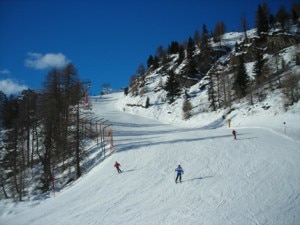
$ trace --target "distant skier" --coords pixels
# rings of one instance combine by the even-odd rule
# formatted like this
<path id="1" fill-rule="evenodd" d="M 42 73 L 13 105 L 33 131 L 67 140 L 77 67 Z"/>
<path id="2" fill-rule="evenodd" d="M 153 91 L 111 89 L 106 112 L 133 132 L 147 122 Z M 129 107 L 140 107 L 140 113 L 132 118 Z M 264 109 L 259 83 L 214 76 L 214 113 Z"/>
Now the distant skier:
<path id="1" fill-rule="evenodd" d="M 114 165 L 115 168 L 116 166 L 116 168 L 118 172 L 118 173 L 122 173 L 123 172 L 120 168 L 121 165 L 116 161 Z"/>
<path id="2" fill-rule="evenodd" d="M 178 166 L 175 170 L 177 173 L 176 179 L 175 182 L 177 183 L 178 178 L 180 183 L 181 183 L 182 174 L 184 174 L 183 168 L 179 165 Z"/>
<path id="3" fill-rule="evenodd" d="M 231 125 L 231 120 L 230 117 L 227 121 L 228 125 L 229 129 Z"/>
<path id="4" fill-rule="evenodd" d="M 232 136 L 233 134 L 235 141 L 236 139 L 236 135 L 238 133 L 234 130 L 232 130 Z"/>

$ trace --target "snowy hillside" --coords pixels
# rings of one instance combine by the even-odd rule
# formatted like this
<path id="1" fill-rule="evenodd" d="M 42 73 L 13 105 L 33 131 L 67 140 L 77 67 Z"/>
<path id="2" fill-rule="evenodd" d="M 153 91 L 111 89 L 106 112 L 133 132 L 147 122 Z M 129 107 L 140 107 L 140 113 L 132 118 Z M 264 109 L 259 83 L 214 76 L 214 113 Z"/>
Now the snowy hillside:
<path id="1" fill-rule="evenodd" d="M 299 104 L 287 113 L 279 112 L 276 106 L 277 94 L 267 103 L 273 105 L 267 110 L 258 105 L 248 110 L 240 105 L 236 105 L 237 110 L 230 114 L 233 128 L 238 132 L 237 140 L 233 140 L 230 129 L 222 118 L 222 112 L 199 115 L 188 121 L 181 121 L 181 105 L 169 112 L 167 108 L 160 109 L 153 107 L 147 109 L 127 107 L 122 92 L 104 96 L 93 103 L 93 111 L 97 116 L 107 118 L 113 123 L 115 148 L 116 152 L 97 165 L 94 169 L 58 193 L 52 194 L 46 199 L 34 199 L 16 204 L 6 201 L 0 201 L 0 224 L 11 225 L 36 225 L 97 224 L 105 225 L 122 224 L 126 225 L 137 224 L 157 225 L 164 224 L 205 224 L 209 225 L 230 224 L 290 224 L 300 224 L 300 179 Z M 182 184 L 175 184 L 175 169 L 180 163 L 184 170 L 183 180 Z M 116 161 L 120 162 L 124 173 L 118 174 L 113 166 Z M 286 136 L 283 127 L 283 121 L 287 122 Z"/>
<path id="2" fill-rule="evenodd" d="M 173 70 L 179 77 L 186 62 L 184 61 L 176 67 L 176 55 L 171 55 L 172 61 L 154 70 L 149 69 L 145 74 L 145 86 L 140 80 L 141 93 L 136 95 L 129 91 L 128 95 L 120 97 L 118 104 L 121 110 L 151 118 L 167 123 L 178 124 L 189 127 L 201 127 L 212 128 L 225 126 L 229 118 L 232 122 L 232 125 L 236 127 L 263 127 L 272 129 L 280 133 L 284 133 L 300 142 L 300 103 L 291 104 L 288 99 L 274 74 L 278 71 L 281 83 L 293 73 L 297 77 L 298 87 L 296 92 L 299 93 L 299 83 L 300 65 L 297 64 L 296 59 L 300 54 L 300 44 L 296 44 L 283 49 L 273 54 L 263 53 L 264 64 L 268 66 L 268 70 L 274 75 L 270 75 L 272 82 L 267 81 L 259 88 L 251 93 L 254 97 L 251 105 L 249 93 L 243 98 L 234 97 L 233 84 L 224 85 L 224 89 L 228 89 L 229 95 L 232 101 L 230 108 L 225 105 L 219 107 L 216 111 L 212 110 L 208 95 L 208 75 L 212 69 L 201 79 L 196 84 L 189 87 L 181 87 L 181 92 L 179 97 L 170 105 L 167 100 L 167 91 L 163 88 L 167 81 L 166 67 Z M 251 53 L 245 52 L 238 52 L 235 48 L 236 44 L 244 47 L 253 45 L 257 38 L 256 29 L 252 29 L 247 32 L 248 37 L 253 43 L 244 44 L 244 33 L 238 32 L 233 32 L 227 33 L 222 36 L 222 41 L 215 43 L 211 40 L 210 43 L 212 47 L 217 48 L 221 44 L 231 50 L 217 60 L 214 64 L 220 66 L 220 71 L 229 71 L 231 66 L 229 62 L 232 55 L 236 55 L 245 54 L 245 57 L 251 58 Z M 255 61 L 248 60 L 245 64 L 245 69 L 251 80 L 255 84 Z M 191 113 L 192 117 L 184 122 L 183 110 L 183 106 L 188 94 L 192 108 Z M 218 85 L 214 83 L 215 89 L 227 82 L 223 80 Z M 233 82 L 235 75 L 230 72 L 229 79 Z M 145 108 L 147 99 L 149 100 L 150 107 Z M 221 101 L 225 101 L 225 97 L 221 95 Z M 278 63 L 280 58 L 284 63 Z M 269 49 L 265 43 L 265 49 Z M 282 69 L 285 63 L 285 71 Z M 261 99 L 257 96 L 263 95 Z"/>

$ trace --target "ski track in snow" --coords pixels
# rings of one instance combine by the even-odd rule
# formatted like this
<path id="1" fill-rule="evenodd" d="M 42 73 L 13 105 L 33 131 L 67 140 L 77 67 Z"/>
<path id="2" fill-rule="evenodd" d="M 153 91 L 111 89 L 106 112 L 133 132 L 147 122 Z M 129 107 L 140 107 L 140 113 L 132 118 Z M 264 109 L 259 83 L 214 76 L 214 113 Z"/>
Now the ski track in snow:
<path id="1" fill-rule="evenodd" d="M 112 107 L 112 103 L 116 102 L 119 94 L 113 94 L 93 103 L 95 114 L 108 119 L 114 124 L 114 141 L 117 152 L 107 158 L 87 174 L 55 196 L 45 200 L 40 200 L 39 204 L 32 202 L 26 202 L 12 208 L 9 213 L 4 213 L 0 218 L 0 224 L 7 225 L 49 225 L 84 224 L 88 225 L 139 224 L 156 225 L 167 224 L 204 224 L 208 225 L 259 224 L 300 224 L 300 147 L 299 143 L 279 134 L 266 129 L 254 128 L 239 128 L 237 140 L 233 140 L 230 130 L 225 128 L 213 129 L 184 128 L 161 123 L 157 121 L 124 112 Z M 182 183 L 175 184 L 175 169 L 179 163 L 183 166 L 184 171 Z M 113 166 L 116 160 L 121 163 L 122 174 L 118 174 Z"/>

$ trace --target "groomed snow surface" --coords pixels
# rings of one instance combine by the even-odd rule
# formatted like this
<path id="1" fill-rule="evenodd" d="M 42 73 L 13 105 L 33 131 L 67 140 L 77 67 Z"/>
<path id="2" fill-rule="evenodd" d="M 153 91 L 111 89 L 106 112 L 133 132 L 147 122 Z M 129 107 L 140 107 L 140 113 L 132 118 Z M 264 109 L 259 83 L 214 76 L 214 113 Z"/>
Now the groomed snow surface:
<path id="1" fill-rule="evenodd" d="M 233 127 L 238 131 L 237 140 L 233 139 L 231 132 L 232 128 L 228 128 L 225 120 L 215 127 L 198 125 L 167 124 L 151 119 L 132 114 L 127 110 L 123 111 L 118 100 L 122 94 L 116 93 L 102 97 L 98 100 L 93 102 L 93 110 L 95 114 L 110 120 L 113 124 L 114 135 L 115 153 L 108 157 L 88 173 L 63 190 L 51 195 L 49 199 L 31 200 L 17 204 L 12 204 L 8 201 L 0 201 L 1 212 L 0 225 L 7 225 L 123 225 L 156 225 L 167 224 L 178 225 L 182 224 L 227 225 L 235 224 L 239 225 L 266 224 L 271 225 L 300 224 L 300 144 L 299 140 L 272 129 L 250 127 L 250 122 L 246 123 L 247 127 L 239 126 Z M 183 183 L 175 184 L 175 169 L 179 164 L 184 168 Z M 119 162 L 124 173 L 118 174 L 113 166 L 115 161 Z M 278 122 L 275 116 L 273 121 L 269 120 L 269 127 Z"/>

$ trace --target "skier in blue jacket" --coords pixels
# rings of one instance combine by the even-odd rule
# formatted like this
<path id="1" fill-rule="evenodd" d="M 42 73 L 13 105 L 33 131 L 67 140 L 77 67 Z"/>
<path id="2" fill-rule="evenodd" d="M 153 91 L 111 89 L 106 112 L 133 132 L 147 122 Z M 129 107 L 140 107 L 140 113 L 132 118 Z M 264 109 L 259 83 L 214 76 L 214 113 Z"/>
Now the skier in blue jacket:
<path id="1" fill-rule="evenodd" d="M 175 170 L 177 173 L 176 179 L 175 181 L 177 184 L 178 177 L 180 182 L 181 182 L 181 180 L 182 176 L 180 175 L 184 174 L 183 168 L 179 165 L 178 166 Z"/>

